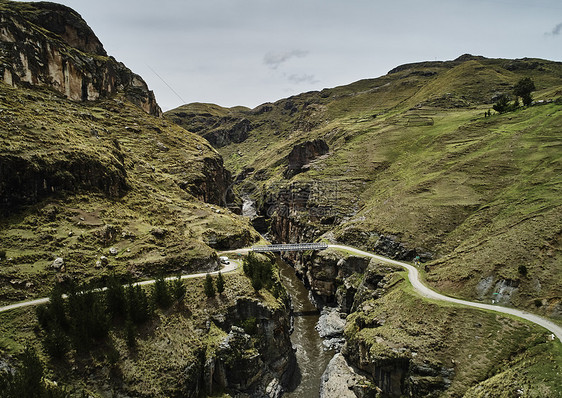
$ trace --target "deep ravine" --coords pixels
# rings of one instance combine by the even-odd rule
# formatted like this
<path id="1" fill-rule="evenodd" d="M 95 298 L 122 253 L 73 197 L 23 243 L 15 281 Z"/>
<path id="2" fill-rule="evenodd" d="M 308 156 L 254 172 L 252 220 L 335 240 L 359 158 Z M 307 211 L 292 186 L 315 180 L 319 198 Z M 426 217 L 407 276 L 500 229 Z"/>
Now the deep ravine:
<path id="1" fill-rule="evenodd" d="M 334 354 L 334 351 L 326 351 L 323 346 L 323 341 L 315 328 L 319 318 L 319 313 L 315 306 L 309 301 L 308 291 L 295 274 L 294 269 L 284 262 L 279 260 L 279 265 L 281 280 L 290 295 L 293 304 L 294 316 L 294 330 L 291 336 L 292 343 L 295 348 L 298 367 L 293 377 L 292 390 L 285 392 L 284 397 L 299 398 L 310 398 L 319 396 L 319 392 L 321 377 L 328 363 Z"/>

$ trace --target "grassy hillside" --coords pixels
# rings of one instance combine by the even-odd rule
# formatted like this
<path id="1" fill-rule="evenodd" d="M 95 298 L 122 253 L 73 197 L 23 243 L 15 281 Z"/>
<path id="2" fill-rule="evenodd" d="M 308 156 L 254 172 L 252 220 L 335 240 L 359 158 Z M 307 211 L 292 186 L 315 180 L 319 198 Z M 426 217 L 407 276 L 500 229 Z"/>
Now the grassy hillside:
<path id="1" fill-rule="evenodd" d="M 0 83 L 0 148 L 2 216 L 0 223 L 0 303 L 44 295 L 56 280 L 102 278 L 110 273 L 138 276 L 213 268 L 219 266 L 213 249 L 245 246 L 259 238 L 245 220 L 213 204 L 221 202 L 229 180 L 219 154 L 203 139 L 163 120 L 149 115 L 122 98 L 86 103 L 76 103 L 62 98 L 54 91 L 15 89 Z M 64 259 L 63 269 L 51 267 L 56 257 Z"/>
<path id="2" fill-rule="evenodd" d="M 273 221 L 278 233 L 289 223 L 294 226 L 292 239 L 317 238 L 326 233 L 339 241 L 368 248 L 379 247 L 381 235 L 403 244 L 406 259 L 425 252 L 427 260 L 427 281 L 439 290 L 455 296 L 490 301 L 498 296 L 504 302 L 561 317 L 562 233 L 562 156 L 560 136 L 562 109 L 560 102 L 549 102 L 562 96 L 562 64 L 538 59 L 504 60 L 465 55 L 454 61 L 404 65 L 379 78 L 359 81 L 350 85 L 303 94 L 252 109 L 221 109 L 219 118 L 207 116 L 205 135 L 218 130 L 229 133 L 242 118 L 250 127 L 245 140 L 226 144 L 218 149 L 225 159 L 225 165 L 241 178 L 246 177 L 245 186 L 257 185 L 266 197 L 276 197 L 280 186 L 291 184 L 337 186 L 337 195 L 327 202 L 325 195 L 308 196 L 305 205 L 296 206 L 291 216 L 277 214 Z M 511 93 L 515 83 L 523 77 L 532 77 L 537 89 L 532 96 L 541 103 L 512 112 L 484 117 L 500 93 Z M 288 179 L 283 175 L 288 166 L 288 157 L 295 146 L 316 139 L 323 139 L 330 148 L 329 154 L 313 159 L 304 171 Z M 168 112 L 165 116 L 189 129 L 196 125 L 202 131 L 202 123 L 197 114 L 211 115 L 215 106 L 200 104 L 183 116 L 180 109 Z"/>

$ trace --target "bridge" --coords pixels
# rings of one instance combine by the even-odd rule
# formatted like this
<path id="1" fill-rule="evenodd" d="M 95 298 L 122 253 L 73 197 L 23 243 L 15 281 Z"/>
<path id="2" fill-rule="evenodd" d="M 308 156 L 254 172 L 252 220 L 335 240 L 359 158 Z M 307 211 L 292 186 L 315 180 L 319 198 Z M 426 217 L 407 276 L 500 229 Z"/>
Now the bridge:
<path id="1" fill-rule="evenodd" d="M 262 246 L 258 246 L 252 247 L 252 251 L 257 252 L 275 252 L 296 251 L 319 250 L 324 250 L 328 248 L 328 244 L 324 243 L 300 243 L 296 244 L 277 244 Z"/>

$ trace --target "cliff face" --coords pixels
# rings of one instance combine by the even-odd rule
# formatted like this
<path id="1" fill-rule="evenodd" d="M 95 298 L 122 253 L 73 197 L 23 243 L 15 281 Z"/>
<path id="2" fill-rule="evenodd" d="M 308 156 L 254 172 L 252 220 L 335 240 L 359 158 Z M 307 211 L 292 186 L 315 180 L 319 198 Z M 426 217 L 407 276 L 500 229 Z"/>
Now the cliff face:
<path id="1" fill-rule="evenodd" d="M 201 352 L 197 361 L 188 366 L 185 372 L 186 378 L 183 382 L 185 388 L 183 392 L 187 397 L 199 397 L 203 392 L 209 396 L 225 390 L 241 394 L 248 393 L 255 397 L 275 398 L 280 397 L 295 368 L 295 357 L 290 338 L 290 321 L 288 305 L 274 310 L 255 300 L 240 299 L 223 314 L 214 318 L 213 322 L 226 333 L 213 353 Z"/>
<path id="2" fill-rule="evenodd" d="M 123 64 L 108 56 L 99 40 L 83 19 L 74 11 L 64 6 L 45 2 L 33 3 L 1 2 L 0 7 L 0 78 L 6 83 L 15 87 L 26 85 L 49 86 L 73 101 L 88 101 L 111 97 L 118 92 L 123 92 L 129 100 L 151 115 L 160 116 L 162 112 L 155 99 L 154 95 L 142 78 L 132 72 Z"/>

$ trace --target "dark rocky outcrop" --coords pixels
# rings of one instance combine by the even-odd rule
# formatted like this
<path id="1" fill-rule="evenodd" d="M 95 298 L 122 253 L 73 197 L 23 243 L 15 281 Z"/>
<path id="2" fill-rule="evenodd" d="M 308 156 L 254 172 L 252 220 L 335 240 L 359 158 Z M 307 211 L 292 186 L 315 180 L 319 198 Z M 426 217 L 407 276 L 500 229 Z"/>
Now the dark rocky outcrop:
<path id="1" fill-rule="evenodd" d="M 225 390 L 239 394 L 249 394 L 253 397 L 266 397 L 271 398 L 280 397 L 295 367 L 295 358 L 290 339 L 290 320 L 287 309 L 283 307 L 272 309 L 257 301 L 250 299 L 239 299 L 234 306 L 227 309 L 222 316 L 215 317 L 213 322 L 228 334 L 220 342 L 217 350 L 211 355 L 202 354 L 198 362 L 190 365 L 185 371 L 186 396 L 195 397 L 203 391 L 208 395 Z"/>
<path id="2" fill-rule="evenodd" d="M 231 173 L 224 168 L 223 162 L 221 157 L 214 153 L 215 156 L 207 156 L 200 160 L 197 165 L 193 164 L 193 166 L 197 166 L 198 170 L 193 171 L 186 175 L 188 179 L 178 180 L 178 185 L 199 199 L 206 202 L 221 205 L 225 205 L 233 201 L 232 197 L 233 193 L 229 188 L 232 182 Z"/>
<path id="3" fill-rule="evenodd" d="M 325 141 L 318 139 L 311 141 L 307 141 L 301 144 L 294 146 L 288 156 L 288 166 L 284 174 L 287 179 L 299 173 L 307 170 L 311 161 L 329 152 L 329 148 Z"/>
<path id="4" fill-rule="evenodd" d="M 229 120 L 219 123 L 228 125 L 227 127 L 210 131 L 201 135 L 210 142 L 213 147 L 218 148 L 225 146 L 231 143 L 240 143 L 245 141 L 248 137 L 248 133 L 253 127 L 248 119 L 243 118 L 241 119 Z"/>
<path id="5" fill-rule="evenodd" d="M 108 56 L 99 40 L 79 14 L 65 6 L 45 2 L 29 3 L 3 2 L 0 8 L 0 52 L 4 61 L 0 65 L 0 78 L 6 83 L 16 87 L 28 85 L 49 86 L 74 101 L 87 101 L 110 97 L 119 92 L 123 92 L 129 100 L 150 114 L 160 116 L 162 112 L 156 101 L 153 93 L 141 77 L 133 73 L 123 64 Z"/>
<path id="6" fill-rule="evenodd" d="M 30 159 L 6 154 L 0 154 L 0 209 L 8 209 L 18 205 L 35 203 L 45 197 L 65 191 L 77 192 L 79 190 L 98 190 L 111 197 L 117 197 L 123 194 L 127 189 L 126 172 L 122 161 L 115 156 L 109 164 L 97 158 L 92 158 L 85 154 L 70 152 L 64 158 L 52 159 L 38 155 Z"/>

